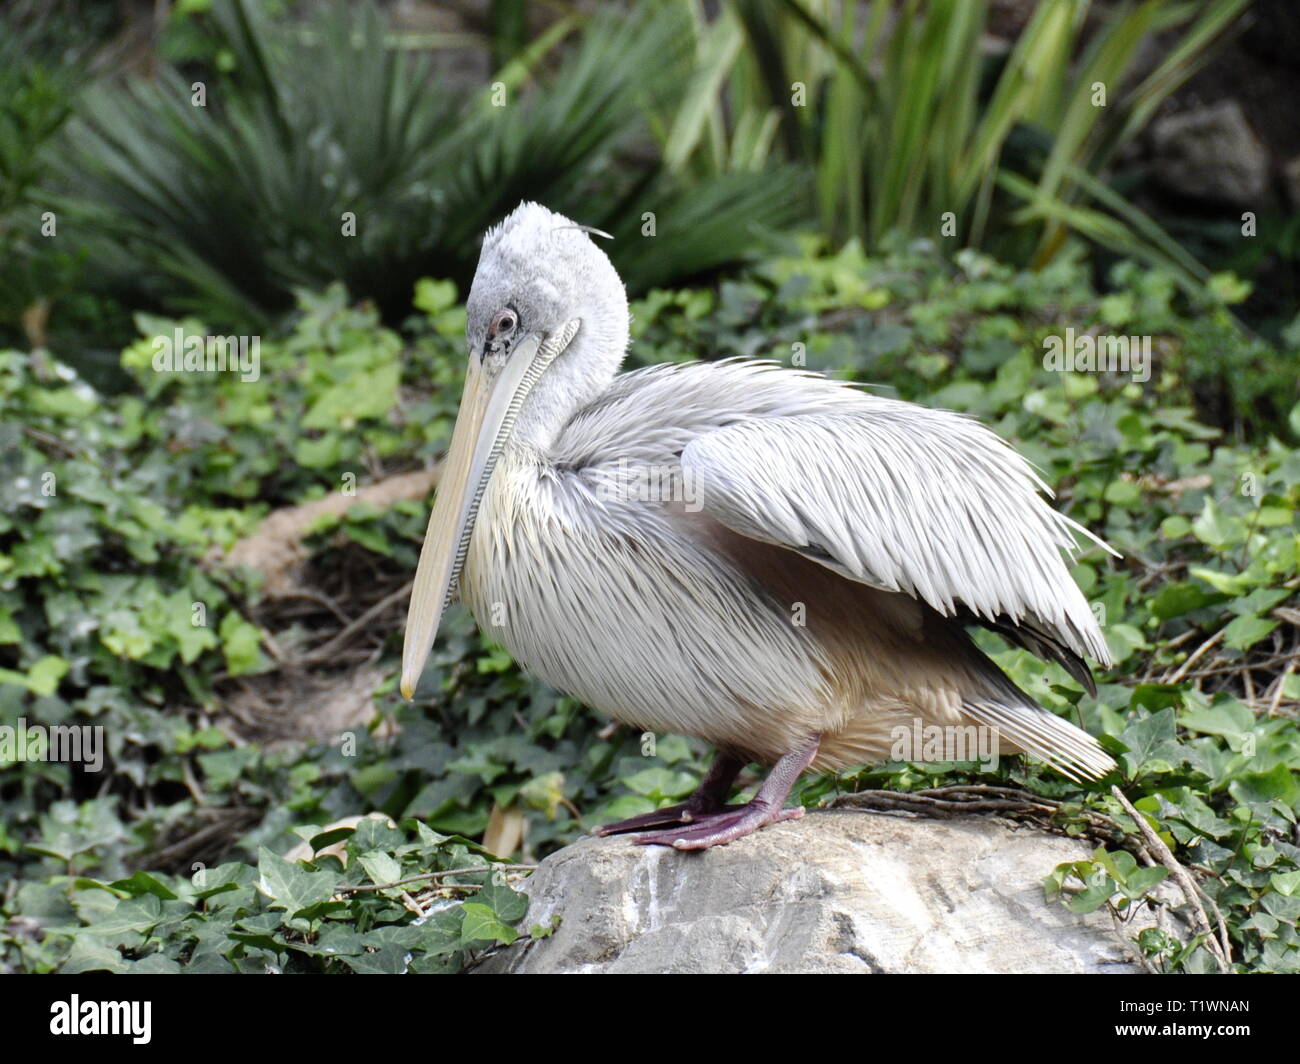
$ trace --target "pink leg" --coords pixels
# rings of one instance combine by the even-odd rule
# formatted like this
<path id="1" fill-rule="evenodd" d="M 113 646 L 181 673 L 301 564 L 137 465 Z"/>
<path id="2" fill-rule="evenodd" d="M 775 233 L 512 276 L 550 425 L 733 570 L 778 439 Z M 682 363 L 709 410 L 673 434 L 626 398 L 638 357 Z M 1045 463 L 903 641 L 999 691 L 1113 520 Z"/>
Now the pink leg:
<path id="1" fill-rule="evenodd" d="M 802 807 L 783 809 L 783 804 L 795 782 L 816 756 L 821 736 L 816 736 L 802 747 L 783 756 L 774 767 L 754 798 L 743 806 L 725 808 L 703 815 L 685 827 L 675 828 L 638 835 L 633 841 L 640 845 L 650 844 L 669 845 L 680 850 L 700 850 L 732 842 L 768 824 L 800 818 L 804 811 Z"/>
<path id="2" fill-rule="evenodd" d="M 703 781 L 686 802 L 671 806 L 596 828 L 592 834 L 603 836 L 694 822 L 702 817 L 722 810 L 736 778 L 745 763 L 730 754 L 719 753 Z"/>

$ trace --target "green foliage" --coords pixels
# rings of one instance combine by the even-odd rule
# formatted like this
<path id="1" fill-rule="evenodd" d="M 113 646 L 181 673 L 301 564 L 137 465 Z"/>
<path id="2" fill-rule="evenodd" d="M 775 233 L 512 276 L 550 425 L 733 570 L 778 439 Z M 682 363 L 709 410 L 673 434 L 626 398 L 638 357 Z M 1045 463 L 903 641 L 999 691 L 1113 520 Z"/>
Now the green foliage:
<path id="1" fill-rule="evenodd" d="M 337 632 L 206 561 L 210 551 L 249 534 L 267 509 L 321 498 L 430 460 L 444 446 L 460 384 L 464 319 L 454 284 L 423 281 L 405 336 L 383 328 L 373 307 L 351 305 L 340 287 L 301 297 L 293 329 L 261 338 L 259 379 L 154 371 L 155 335 L 202 326 L 140 316 L 143 337 L 121 356 L 141 394 L 104 398 L 53 360 L 6 351 L 0 358 L 0 463 L 9 491 L 0 512 L 0 724 L 102 723 L 107 741 L 104 771 L 27 760 L 0 767 L 0 877 L 6 880 L 0 950 L 6 968 L 337 971 L 361 966 L 453 969 L 481 945 L 517 934 L 518 902 L 468 875 L 423 924 L 394 891 L 339 891 L 487 861 L 466 839 L 483 839 L 495 812 L 523 817 L 528 857 L 547 853 L 596 824 L 679 800 L 698 782 L 706 750 L 687 739 L 609 733 L 590 711 L 531 682 L 453 610 L 413 705 L 395 694 L 401 613 L 380 613 L 357 657 L 324 664 L 323 681 L 341 683 L 363 662 L 384 674 L 370 701 L 376 716 L 338 736 L 260 739 L 239 720 L 244 690 L 272 691 L 291 661 L 307 658 Z M 748 355 L 890 384 L 901 396 L 976 414 L 1036 461 L 1061 506 L 1124 552 L 1122 563 L 1090 550 L 1076 570 L 1119 661 L 1091 698 L 1062 670 L 987 638 L 982 644 L 1022 687 L 1101 737 L 1121 762 L 1123 791 L 1148 815 L 1223 911 L 1240 969 L 1294 971 L 1299 681 L 1281 674 L 1296 639 L 1300 413 L 1283 435 L 1230 443 L 1194 416 L 1189 352 L 1217 323 L 1230 283 L 1189 304 L 1167 273 L 1120 264 L 1111 295 L 1094 291 L 1085 264 L 1063 255 L 1042 271 L 1017 271 L 970 251 L 949 262 L 931 245 L 898 243 L 870 258 L 855 243 L 832 255 L 812 241 L 709 288 L 652 291 L 633 305 L 636 361 Z M 415 501 L 321 518 L 308 539 L 307 592 L 329 596 L 351 619 L 404 584 L 413 570 L 428 509 Z M 1068 329 L 1152 336 L 1151 378 L 1050 371 L 1043 341 Z M 1040 767 L 1006 758 L 996 778 L 1061 800 L 1065 827 L 1082 832 L 1092 812 L 1126 823 L 1106 791 L 1081 788 Z M 1152 880 L 1111 840 L 1081 871 L 1086 893 L 1061 892 L 1074 905 L 1130 905 L 1149 894 Z M 802 785 L 803 802 L 870 785 L 912 789 L 970 776 L 970 766 L 888 764 Z M 1147 939 L 1161 966 L 1198 970 L 1199 945 Z M 373 813 L 399 826 L 367 841 L 328 826 Z M 1175 673 L 1193 649 L 1218 640 L 1183 677 Z M 342 840 L 349 848 L 347 867 L 320 850 Z M 285 857 L 308 835 L 307 864 Z M 314 699 L 291 698 L 287 711 L 306 715 Z M 195 602 L 206 606 L 206 625 L 193 624 Z"/>
<path id="2" fill-rule="evenodd" d="M 1103 676 L 1094 700 L 1058 667 L 982 639 L 997 663 L 1047 707 L 1081 721 L 1118 756 L 1130 800 L 1154 817 L 1183 862 L 1208 871 L 1203 887 L 1222 911 L 1243 970 L 1300 971 L 1290 874 L 1300 868 L 1295 832 L 1300 809 L 1300 732 L 1296 720 L 1300 680 L 1282 671 L 1296 662 L 1295 607 L 1300 580 L 1300 451 L 1272 436 L 1253 446 L 1229 445 L 1196 420 L 1191 405 L 1200 345 L 1217 336 L 1225 349 L 1267 350 L 1231 327 L 1221 297 L 1234 295 L 1226 281 L 1183 310 L 1170 275 L 1120 263 L 1111 277 L 1116 294 L 1099 297 L 1088 284 L 1086 266 L 1062 260 L 1039 272 L 1019 272 L 969 251 L 945 268 L 925 243 L 869 259 L 853 243 L 835 256 L 772 259 L 740 281 L 723 283 L 715 301 L 703 293 L 654 293 L 637 307 L 637 357 L 652 362 L 686 352 L 742 353 L 787 362 L 802 351 L 809 367 L 872 382 L 889 381 L 901 397 L 975 414 L 1017 445 L 1061 491 L 1060 506 L 1124 553 L 1118 566 L 1095 549 L 1085 552 L 1074 573 L 1101 617 L 1118 668 Z M 1152 336 L 1151 377 L 1144 385 L 1121 374 L 1056 373 L 1044 367 L 1045 339 L 1067 330 Z M 1072 871 L 1084 890 L 1066 897 L 1076 910 L 1110 903 L 1122 912 L 1164 878 L 1103 849 L 1093 861 L 1058 871 L 1055 887 Z M 804 785 L 806 803 L 839 789 L 887 786 L 907 790 L 935 786 L 970 766 L 890 764 Z M 1052 797 L 1071 796 L 1078 819 L 1089 809 L 1134 827 L 1105 790 L 1089 795 L 1040 769 L 1003 763 L 1000 779 Z M 1148 937 L 1142 945 L 1165 969 L 1198 971 L 1213 965 L 1202 945 Z M 1216 634 L 1223 648 L 1212 673 L 1193 682 L 1168 679 L 1189 651 Z M 1300 393 L 1283 357 L 1269 351 L 1278 403 L 1294 413 L 1289 438 L 1300 441 Z M 1271 700 L 1241 687 L 1243 672 L 1275 688 L 1282 711 L 1262 712 Z"/>
<path id="3" fill-rule="evenodd" d="M 84 876 L 55 876 L 47 884 L 27 884 L 18 893 L 24 913 L 47 922 L 44 942 L 22 944 L 27 968 L 67 972 L 106 971 L 116 973 L 334 973 L 381 974 L 457 972 L 469 951 L 514 942 L 520 935 L 512 926 L 524 915 L 528 898 L 511 887 L 502 872 L 470 841 L 430 831 L 423 823 L 408 821 L 398 828 L 383 820 L 361 819 L 356 825 L 323 832 L 315 825 L 297 828 L 308 855 L 290 860 L 262 847 L 254 864 L 227 862 L 211 869 L 199 866 L 190 877 L 138 871 L 129 877 L 109 882 Z"/>
<path id="4" fill-rule="evenodd" d="M 693 85 L 692 106 L 674 126 L 670 157 L 682 161 L 697 153 L 703 165 L 780 155 L 805 163 L 815 175 L 820 228 L 834 241 L 856 235 L 872 248 L 890 231 L 942 238 L 951 250 L 973 245 L 1007 260 L 1042 265 L 1054 258 L 1071 231 L 1124 255 L 1163 265 L 1189 289 L 1206 274 L 1193 258 L 1103 181 L 1109 163 L 1144 126 L 1160 104 L 1206 61 L 1210 49 L 1245 9 L 1248 0 L 1214 0 L 1193 5 L 1157 0 L 1104 7 L 1083 0 L 1038 4 L 1007 55 L 987 64 L 982 46 L 990 7 L 984 0 L 944 0 L 838 5 L 821 0 L 735 0 L 713 24 L 697 23 L 701 66 Z M 1135 59 L 1154 32 L 1179 30 L 1155 67 L 1138 78 Z"/>
<path id="5" fill-rule="evenodd" d="M 81 56 L 64 54 L 57 44 L 58 27 L 26 24 L 12 12 L 0 21 L 0 324 L 14 330 L 24 312 L 42 300 L 51 300 L 66 293 L 78 275 L 79 255 L 67 249 L 68 240 L 55 240 L 39 191 L 46 180 L 57 133 L 70 116 L 84 75 Z M 43 316 L 27 323 L 29 330 L 39 334 L 44 325 Z"/>
<path id="6" fill-rule="evenodd" d="M 797 187 L 789 171 L 726 174 L 712 180 L 682 181 L 654 157 L 629 168 L 611 164 L 644 138 L 643 111 L 669 105 L 687 79 L 690 61 L 676 8 L 652 5 L 631 16 L 610 12 L 592 18 L 553 75 L 541 77 L 542 63 L 576 26 L 564 19 L 518 54 L 479 92 L 454 88 L 433 61 L 390 46 L 376 10 L 366 5 L 354 14 L 337 4 L 297 24 L 274 22 L 245 0 L 217 0 L 211 19 L 231 68 L 202 78 L 207 105 L 195 106 L 195 79 L 164 70 L 156 81 L 102 87 L 86 103 L 70 136 L 63 176 L 69 208 L 96 237 L 91 247 L 91 280 L 138 304 L 193 310 L 215 324 L 260 327 L 292 305 L 292 289 L 342 280 L 355 295 L 374 297 L 391 321 L 401 317 L 414 282 L 433 268 L 465 285 L 471 277 L 482 232 L 527 197 L 615 235 L 610 254 L 634 289 L 685 277 L 743 258 L 762 231 L 799 216 Z M 654 239 L 642 234 L 644 212 L 658 217 Z"/>
<path id="7" fill-rule="evenodd" d="M 201 857 L 244 886 L 253 881 L 260 847 L 283 849 L 298 840 L 292 828 L 380 810 L 444 832 L 482 834 L 494 804 L 530 809 L 538 819 L 529 836 L 536 846 L 553 846 L 582 830 L 572 811 L 604 817 L 615 772 L 631 777 L 647 763 L 626 753 L 632 739 L 595 740 L 597 720 L 570 700 L 533 689 L 498 651 L 480 643 L 463 611 L 452 619 L 427 674 L 428 701 L 416 708 L 400 702 L 390 682 L 375 696 L 383 716 L 342 743 L 249 744 L 228 707 L 244 683 L 275 678 L 278 654 L 308 654 L 316 635 L 298 623 L 270 634 L 258 589 L 208 559 L 254 529 L 268 508 L 321 496 L 444 447 L 459 391 L 465 314 L 451 283 L 425 281 L 416 290 L 419 318 L 408 343 L 380 325 L 374 308 L 351 308 L 340 286 L 301 299 L 293 332 L 260 345 L 259 376 L 155 371 L 160 339 L 204 334 L 203 323 L 138 316 L 143 337 L 121 354 L 140 394 L 103 397 L 59 362 L 14 351 L 0 352 L 0 471 L 10 486 L 0 510 L 0 725 L 100 725 L 105 742 L 103 767 L 20 758 L 0 766 L 0 876 L 16 884 L 5 911 L 65 931 L 37 940 L 18 929 L 0 939 L 5 967 L 210 970 L 285 965 L 298 971 L 329 925 L 307 930 L 245 898 L 216 917 L 182 872 Z M 366 506 L 316 522 L 310 540 L 317 574 L 356 565 L 398 587 L 414 566 L 428 511 L 423 504 L 405 501 L 386 513 Z M 103 906 L 114 892 L 86 886 L 86 876 L 112 884 L 144 866 L 168 886 L 167 921 L 108 950 Z M 380 897 L 358 894 L 332 918 L 368 927 L 408 919 L 400 904 L 371 915 Z M 683 741 L 665 739 L 655 763 L 692 762 L 700 755 Z M 392 851 L 407 873 L 429 871 L 433 848 Z M 428 967 L 455 965 L 474 937 L 467 928 L 455 949 L 428 958 Z M 661 786 L 612 804 L 644 811 L 666 790 Z M 495 926 L 476 897 L 468 910 L 478 934 Z M 211 851 L 188 844 L 215 829 L 224 841 Z M 449 860 L 431 867 L 462 867 L 463 854 L 442 848 Z M 399 628 L 394 611 L 386 629 L 395 653 Z M 519 917 L 495 906 L 496 920 L 507 925 Z M 396 723 L 397 738 L 384 737 L 382 720 Z M 91 929 L 81 937 L 71 910 Z"/>
<path id="8" fill-rule="evenodd" d="M 342 280 L 353 295 L 373 297 L 387 322 L 400 321 L 413 282 L 429 272 L 468 283 L 482 231 L 527 196 L 615 235 L 609 253 L 635 293 L 747 259 L 776 231 L 813 212 L 832 242 L 856 234 L 873 251 L 891 230 L 934 237 L 947 250 L 977 246 L 1006 261 L 1040 265 L 1065 252 L 1072 234 L 1169 271 L 1190 294 L 1208 277 L 1198 261 L 1108 185 L 1111 164 L 1166 97 L 1186 81 L 1234 25 L 1246 0 L 1150 1 L 1105 7 L 1078 0 L 1040 5 L 1007 56 L 986 57 L 981 48 L 989 6 L 981 1 L 834 6 L 821 0 L 732 1 L 710 17 L 691 0 L 560 19 L 529 42 L 523 3 L 493 3 L 484 40 L 496 66 L 488 85 L 474 91 L 451 84 L 440 58 L 441 35 L 410 42 L 390 32 L 371 6 L 323 5 L 294 20 L 283 6 L 219 0 L 176 9 L 162 38 L 157 77 L 96 82 L 58 144 L 57 180 L 38 164 L 23 165 L 24 208 L 0 207 L 0 240 L 11 242 L 0 321 L 40 308 L 28 331 L 43 340 L 45 315 L 61 341 L 78 324 L 117 341 L 121 305 L 195 314 L 214 326 L 264 330 L 294 306 L 294 291 Z M 0 159 L 43 160 L 71 106 L 78 73 L 51 59 L 36 68 L 15 43 L 13 62 L 0 64 L 11 121 L 0 120 Z M 1225 369 L 1212 342 L 1200 357 L 1206 397 L 1223 378 L 1245 393 L 1244 358 Z M 1155 32 L 1176 33 L 1156 68 L 1137 77 L 1134 57 Z M 37 235 L 36 201 L 57 208 L 63 235 L 57 244 Z M 1272 391 L 1265 382 L 1217 416 L 1223 425 Z M 66 358 L 89 376 L 101 356 L 67 343 Z"/>

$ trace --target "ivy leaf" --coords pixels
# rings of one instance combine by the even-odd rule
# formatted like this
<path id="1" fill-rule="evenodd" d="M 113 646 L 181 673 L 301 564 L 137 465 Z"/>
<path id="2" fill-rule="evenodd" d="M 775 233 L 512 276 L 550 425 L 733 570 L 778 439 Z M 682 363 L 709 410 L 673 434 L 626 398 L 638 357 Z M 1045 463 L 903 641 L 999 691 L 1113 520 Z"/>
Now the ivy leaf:
<path id="1" fill-rule="evenodd" d="M 400 366 L 395 363 L 369 372 L 359 372 L 351 374 L 320 396 L 312 405 L 301 423 L 304 428 L 349 431 L 359 420 L 381 417 L 394 405 L 400 377 Z"/>
<path id="2" fill-rule="evenodd" d="M 262 666 L 262 657 L 260 648 L 261 636 L 259 629 L 246 621 L 238 614 L 231 612 L 224 617 L 220 626 L 220 639 L 229 670 L 232 675 L 242 675 L 256 671 Z"/>
<path id="3" fill-rule="evenodd" d="M 457 298 L 457 289 L 455 283 L 449 280 L 435 280 L 423 278 L 416 282 L 413 304 L 431 318 L 455 305 Z"/>
<path id="4" fill-rule="evenodd" d="M 1164 620 L 1173 619 L 1222 600 L 1223 596 L 1212 594 L 1194 584 L 1184 582 L 1167 585 L 1158 591 L 1151 603 L 1151 612 L 1158 618 Z"/>
<path id="5" fill-rule="evenodd" d="M 147 932 L 162 920 L 162 904 L 159 898 L 149 893 L 121 900 L 109 915 L 94 924 L 95 935 L 119 945 L 124 936 Z"/>
<path id="6" fill-rule="evenodd" d="M 1167 708 L 1128 725 L 1118 738 L 1129 749 L 1123 756 L 1126 774 L 1133 778 L 1144 770 L 1153 771 L 1167 770 L 1182 759 L 1176 739 L 1175 715 L 1171 708 Z"/>
<path id="7" fill-rule="evenodd" d="M 1083 890 L 1068 897 L 1066 901 L 1067 908 L 1076 913 L 1085 914 L 1095 911 L 1108 902 L 1115 892 L 1116 884 L 1104 870 L 1099 868 L 1085 878 Z"/>
<path id="8" fill-rule="evenodd" d="M 1182 714 L 1179 720 L 1185 729 L 1203 734 L 1216 735 L 1234 739 L 1253 733 L 1256 723 L 1255 717 L 1249 708 L 1236 699 L 1224 699 L 1211 705 L 1193 707 Z"/>
<path id="9" fill-rule="evenodd" d="M 115 655 L 134 660 L 142 658 L 153 648 L 154 642 L 152 635 L 143 628 L 138 613 L 129 609 L 117 609 L 109 612 L 103 619 L 100 635 L 101 641 Z"/>
<path id="10" fill-rule="evenodd" d="M 1236 618 L 1226 626 L 1224 640 L 1226 647 L 1244 651 L 1266 637 L 1278 626 L 1278 621 L 1253 615 L 1247 615 Z"/>
<path id="11" fill-rule="evenodd" d="M 679 798 L 692 792 L 698 784 L 697 778 L 687 773 L 673 771 L 661 766 L 654 766 L 638 772 L 624 780 L 627 787 L 636 793 L 657 800 Z"/>
<path id="12" fill-rule="evenodd" d="M 389 943 L 376 950 L 369 950 L 356 955 L 344 955 L 342 961 L 359 974 L 403 974 L 406 970 L 409 951 L 406 947 Z"/>
<path id="13" fill-rule="evenodd" d="M 63 974 L 77 974 L 86 972 L 103 971 L 120 974 L 131 971 L 132 964 L 114 948 L 97 935 L 83 933 L 76 936 L 68 956 L 59 969 Z"/>
<path id="14" fill-rule="evenodd" d="M 1273 814 L 1273 802 L 1281 802 L 1295 812 L 1300 806 L 1300 784 L 1285 764 L 1280 763 L 1268 772 L 1247 774 L 1229 783 L 1229 791 L 1238 802 L 1251 808 L 1260 819 L 1267 819 Z"/>
<path id="15" fill-rule="evenodd" d="M 272 900 L 272 908 L 284 908 L 291 915 L 330 899 L 338 884 L 338 876 L 330 871 L 309 871 L 296 862 L 291 862 L 275 854 L 264 846 L 259 849 L 258 872 L 258 889 Z"/>
<path id="16" fill-rule="evenodd" d="M 518 933 L 512 928 L 504 924 L 490 906 L 475 902 L 467 902 L 462 906 L 463 920 L 461 931 L 461 944 L 466 945 L 485 942 L 490 942 L 508 945 L 518 937 Z"/>
<path id="17" fill-rule="evenodd" d="M 1212 498 L 1206 498 L 1203 504 L 1202 511 L 1192 523 L 1192 532 L 1200 541 L 1213 548 L 1220 549 L 1234 542 L 1234 527 L 1232 519 L 1226 517 Z"/>
<path id="18" fill-rule="evenodd" d="M 68 661 L 56 655 L 46 655 L 35 662 L 27 673 L 27 685 L 32 692 L 39 696 L 50 696 L 57 690 L 60 680 L 66 675 L 69 669 Z"/>
<path id="19" fill-rule="evenodd" d="M 1142 897 L 1152 888 L 1164 880 L 1169 874 L 1168 869 L 1161 866 L 1152 866 L 1134 870 L 1126 879 L 1122 886 L 1124 893 L 1132 899 L 1138 899 Z"/>
<path id="20" fill-rule="evenodd" d="M 361 855 L 358 859 L 373 883 L 377 885 L 392 883 L 402 878 L 401 862 L 390 854 L 380 851 L 371 851 Z M 389 888 L 395 892 L 401 888 Z"/>
<path id="21" fill-rule="evenodd" d="M 524 917 L 528 907 L 528 896 L 514 889 L 504 880 L 497 880 L 501 873 L 494 873 L 476 896 L 476 901 L 491 907 L 502 921 L 513 924 Z"/>
<path id="22" fill-rule="evenodd" d="M 1270 884 L 1281 894 L 1288 897 L 1300 895 L 1300 870 L 1286 873 L 1273 873 L 1270 878 Z"/>
<path id="23" fill-rule="evenodd" d="M 116 890 L 124 891 L 133 896 L 138 896 L 144 894 L 150 894 L 161 900 L 177 900 L 178 896 L 153 876 L 141 870 L 137 870 L 131 877 L 112 882 L 109 886 Z"/>

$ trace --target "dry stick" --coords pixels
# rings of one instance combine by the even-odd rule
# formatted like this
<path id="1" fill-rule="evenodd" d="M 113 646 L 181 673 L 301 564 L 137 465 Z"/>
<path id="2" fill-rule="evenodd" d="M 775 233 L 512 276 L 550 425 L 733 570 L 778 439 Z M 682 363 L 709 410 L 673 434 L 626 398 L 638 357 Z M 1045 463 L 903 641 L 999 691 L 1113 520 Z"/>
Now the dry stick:
<path id="1" fill-rule="evenodd" d="M 1255 509 L 1245 538 L 1242 545 L 1241 553 L 1237 562 L 1238 571 L 1244 570 L 1249 551 L 1250 541 L 1256 530 L 1262 511 L 1262 507 L 1257 505 Z"/>
<path id="2" fill-rule="evenodd" d="M 1199 634 L 1197 628 L 1190 628 L 1177 636 L 1167 641 L 1163 645 L 1163 649 L 1167 650 L 1175 648 L 1194 638 Z"/>
<path id="3" fill-rule="evenodd" d="M 279 597 L 287 599 L 295 598 L 315 602 L 329 611 L 344 625 L 351 623 L 351 619 L 328 595 L 302 588 L 298 588 Z"/>
<path id="4" fill-rule="evenodd" d="M 1221 665 L 1215 665 L 1202 669 L 1192 670 L 1185 679 L 1200 679 L 1211 676 L 1229 674 L 1240 674 L 1245 668 L 1258 669 L 1269 669 L 1280 665 L 1284 662 L 1288 661 L 1291 655 L 1285 654 L 1271 657 L 1247 666 L 1240 662 Z M 1227 659 L 1216 658 L 1215 661 L 1222 661 Z"/>
<path id="5" fill-rule="evenodd" d="M 411 580 L 373 605 L 345 627 L 326 643 L 298 659 L 294 664 L 299 665 L 329 660 L 337 648 L 342 646 L 350 636 L 376 618 L 392 605 L 404 598 L 410 593 L 415 581 Z"/>
<path id="6" fill-rule="evenodd" d="M 184 783 L 194 799 L 196 806 L 201 807 L 207 805 L 207 799 L 195 775 L 189 758 L 181 758 L 181 764 Z"/>
<path id="7" fill-rule="evenodd" d="M 224 817 L 153 853 L 152 857 L 156 866 L 187 852 L 197 852 L 200 844 L 208 842 L 212 838 L 230 830 L 232 822 L 247 818 L 247 810 L 239 815 Z"/>
<path id="8" fill-rule="evenodd" d="M 576 822 L 585 830 L 585 825 L 584 820 L 580 812 L 574 803 L 566 797 L 561 797 L 558 802 L 567 809 L 571 814 Z"/>
<path id="9" fill-rule="evenodd" d="M 1225 953 L 1223 943 L 1227 938 L 1227 933 L 1216 907 L 1222 940 L 1216 936 L 1200 900 L 1202 893 L 1188 872 L 1176 859 L 1165 843 L 1151 827 L 1144 816 L 1138 812 L 1119 788 L 1112 784 L 1111 793 L 1134 821 L 1146 845 L 1152 853 L 1169 871 L 1182 890 L 1189 904 L 1196 929 L 1213 948 L 1212 952 L 1222 973 L 1231 973 L 1230 952 Z"/>
<path id="10" fill-rule="evenodd" d="M 1278 709 L 1282 699 L 1284 686 L 1287 679 L 1292 673 L 1295 667 L 1294 660 L 1289 663 L 1284 671 L 1278 678 L 1275 684 L 1275 689 L 1267 713 L 1268 718 L 1276 715 Z"/>
<path id="11" fill-rule="evenodd" d="M 1060 802 L 1021 789 L 979 784 L 956 784 L 917 792 L 902 792 L 871 790 L 840 795 L 830 802 L 831 807 L 859 808 L 878 812 L 905 812 L 941 818 L 969 813 L 992 812 L 1021 813 L 1045 830 L 1068 837 L 1074 837 L 1051 819 L 1060 811 Z M 1118 845 L 1129 845 L 1131 834 L 1109 815 L 1086 809 L 1079 812 L 1096 839 L 1106 839 Z M 1148 866 L 1157 863 L 1142 846 L 1133 846 L 1136 857 Z M 985 798 L 984 795 L 1005 795 L 1005 800 Z"/>
<path id="12" fill-rule="evenodd" d="M 1167 674 L 1162 683 L 1167 684 L 1178 683 L 1186 674 L 1192 665 L 1224 638 L 1226 628 L 1217 632 L 1198 647 L 1179 667 L 1172 675 Z"/>
<path id="13" fill-rule="evenodd" d="M 915 811 L 925 810 L 933 814 L 950 815 L 972 812 L 1009 810 L 1055 812 L 1059 807 L 1059 803 L 1010 788 L 954 786 L 920 792 L 900 792 L 873 790 L 852 793 L 838 796 L 831 805 L 882 810 Z M 1012 797 L 982 797 L 982 795 L 1008 795 Z"/>
<path id="14" fill-rule="evenodd" d="M 77 448 L 72 446 L 54 435 L 28 425 L 21 425 L 21 430 L 31 439 L 39 444 L 50 446 L 63 451 L 68 457 L 90 457 Z"/>
<path id="15" fill-rule="evenodd" d="M 264 628 L 259 628 L 262 643 L 264 643 L 274 659 L 279 663 L 283 664 L 286 659 L 278 643 L 274 638 L 271 633 Z"/>
<path id="16" fill-rule="evenodd" d="M 1197 628 L 1190 628 L 1179 635 L 1163 643 L 1162 650 L 1167 651 L 1172 650 L 1200 634 Z M 1153 680 L 1157 667 L 1152 660 L 1148 665 L 1143 675 L 1143 682 Z"/>
<path id="17" fill-rule="evenodd" d="M 335 888 L 335 893 L 373 891 L 387 889 L 415 882 L 437 879 L 454 875 L 465 875 L 479 873 L 494 873 L 498 871 L 532 871 L 539 867 L 535 864 L 507 865 L 497 865 L 462 868 L 420 874 L 383 884 L 346 885 Z M 477 886 L 477 884 L 466 884 L 461 886 Z"/>
<path id="18" fill-rule="evenodd" d="M 1216 902 L 1203 890 L 1198 886 L 1201 896 L 1214 912 L 1220 936 L 1220 947 L 1224 956 L 1231 958 L 1231 945 L 1226 923 Z"/>

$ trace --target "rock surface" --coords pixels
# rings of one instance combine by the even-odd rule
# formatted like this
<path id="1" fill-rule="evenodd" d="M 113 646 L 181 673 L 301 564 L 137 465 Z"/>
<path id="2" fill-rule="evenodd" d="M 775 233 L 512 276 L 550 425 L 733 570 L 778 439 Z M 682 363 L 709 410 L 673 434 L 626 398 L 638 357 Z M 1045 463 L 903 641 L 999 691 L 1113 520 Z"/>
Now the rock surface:
<path id="1" fill-rule="evenodd" d="M 1152 172 L 1158 182 L 1180 195 L 1217 203 L 1245 205 L 1258 209 L 1268 190 L 1270 164 L 1269 153 L 1251 127 L 1239 102 L 1230 98 L 1205 107 L 1161 118 L 1153 124 L 1151 135 L 1155 146 L 1157 160 Z"/>
<path id="2" fill-rule="evenodd" d="M 586 839 L 547 858 L 525 886 L 532 900 L 524 925 L 547 924 L 554 913 L 563 916 L 558 930 L 549 938 L 517 944 L 484 960 L 475 971 L 535 973 L 766 972 L 910 973 L 1140 972 L 1131 947 L 1106 910 L 1081 917 L 1044 898 L 1041 881 L 1059 863 L 1087 857 L 1089 845 L 982 817 L 936 820 L 828 809 L 770 827 L 730 845 L 697 854 L 635 846 L 622 839 Z"/>

